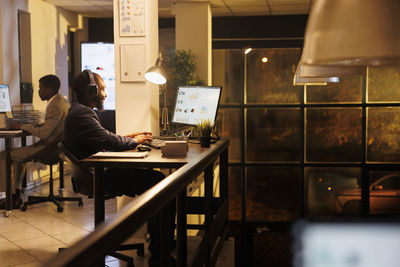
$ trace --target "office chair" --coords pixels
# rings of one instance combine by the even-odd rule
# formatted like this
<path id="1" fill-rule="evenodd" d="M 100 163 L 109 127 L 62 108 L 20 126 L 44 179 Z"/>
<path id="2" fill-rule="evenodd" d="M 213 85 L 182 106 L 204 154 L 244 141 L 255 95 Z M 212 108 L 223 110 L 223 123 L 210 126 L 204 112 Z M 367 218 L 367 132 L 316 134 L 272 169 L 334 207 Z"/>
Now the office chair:
<path id="1" fill-rule="evenodd" d="M 61 140 L 61 136 L 58 140 L 51 144 L 47 145 L 41 150 L 33 155 L 32 155 L 31 159 L 33 160 L 50 166 L 49 190 L 49 194 L 46 196 L 28 196 L 28 201 L 23 203 L 21 207 L 21 211 L 26 211 L 28 205 L 31 205 L 44 202 L 53 202 L 57 207 L 58 212 L 63 212 L 63 201 L 77 201 L 79 207 L 83 206 L 83 202 L 81 197 L 63 197 L 62 195 L 64 188 L 64 162 L 62 158 L 60 158 L 60 152 L 57 146 L 58 141 Z M 53 165 L 59 164 L 59 175 L 60 187 L 59 191 L 60 195 L 56 196 L 53 191 Z"/>
<path id="2" fill-rule="evenodd" d="M 134 267 L 133 258 L 120 253 L 117 251 L 132 250 L 136 250 L 138 256 L 144 256 L 144 243 L 136 243 L 134 244 L 125 244 L 121 245 L 114 251 L 109 253 L 108 255 L 127 262 L 128 266 Z M 63 154 L 69 159 L 72 165 L 74 165 L 76 171 L 82 172 L 84 174 L 92 176 L 92 172 L 87 168 L 82 165 L 79 160 L 72 152 L 67 146 L 66 144 L 61 141 L 58 143 L 58 147 Z M 71 177 L 71 181 L 73 185 L 74 192 L 83 194 L 88 196 L 89 198 L 92 197 L 93 184 L 93 179 L 91 179 L 92 184 L 86 185 L 78 184 L 72 175 Z M 105 198 L 108 199 L 116 197 L 112 195 L 106 195 Z"/>

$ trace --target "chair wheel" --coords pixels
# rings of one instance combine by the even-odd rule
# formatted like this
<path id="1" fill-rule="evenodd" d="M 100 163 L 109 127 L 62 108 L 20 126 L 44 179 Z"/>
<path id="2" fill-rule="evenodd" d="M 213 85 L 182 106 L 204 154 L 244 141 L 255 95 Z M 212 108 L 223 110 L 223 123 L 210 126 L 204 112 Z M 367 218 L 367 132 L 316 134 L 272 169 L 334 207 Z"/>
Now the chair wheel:
<path id="1" fill-rule="evenodd" d="M 137 249 L 137 255 L 140 256 L 144 256 L 144 248 L 141 248 Z"/>
<path id="2" fill-rule="evenodd" d="M 82 207 L 83 206 L 83 202 L 81 201 L 79 201 L 78 204 L 79 207 Z"/>
<path id="3" fill-rule="evenodd" d="M 25 203 L 20 207 L 21 211 L 25 212 L 27 209 L 27 205 Z"/>
<path id="4" fill-rule="evenodd" d="M 63 207 L 62 206 L 58 206 L 57 209 L 58 212 L 62 212 L 63 211 Z"/>

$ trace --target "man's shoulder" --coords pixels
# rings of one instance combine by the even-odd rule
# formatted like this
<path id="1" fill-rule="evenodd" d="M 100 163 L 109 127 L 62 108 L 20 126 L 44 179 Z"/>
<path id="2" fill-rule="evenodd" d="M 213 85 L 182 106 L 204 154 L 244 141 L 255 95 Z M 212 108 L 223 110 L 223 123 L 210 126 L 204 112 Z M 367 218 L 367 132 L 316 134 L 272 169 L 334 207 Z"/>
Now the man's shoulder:
<path id="1" fill-rule="evenodd" d="M 66 106 L 68 110 L 69 104 L 69 103 L 67 99 L 62 96 L 62 95 L 58 93 L 58 95 L 57 93 L 51 103 L 52 105 L 54 102 L 54 105 L 60 107 L 65 108 Z"/>
<path id="2" fill-rule="evenodd" d="M 77 103 L 73 103 L 70 108 L 68 114 L 70 116 L 83 116 L 87 115 L 91 116 L 95 115 L 95 114 L 94 110 L 84 105 Z"/>

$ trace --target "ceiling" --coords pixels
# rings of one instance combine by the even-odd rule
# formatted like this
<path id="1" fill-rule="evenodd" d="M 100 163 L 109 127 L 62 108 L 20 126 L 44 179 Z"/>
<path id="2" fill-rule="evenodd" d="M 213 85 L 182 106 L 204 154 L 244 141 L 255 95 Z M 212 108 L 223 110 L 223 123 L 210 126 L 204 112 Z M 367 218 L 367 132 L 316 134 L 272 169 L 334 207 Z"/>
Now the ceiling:
<path id="1" fill-rule="evenodd" d="M 251 16 L 274 15 L 283 15 L 308 14 L 312 3 L 314 0 L 209 0 L 211 7 L 213 16 Z M 91 17 L 112 17 L 113 13 L 113 0 L 44 0 L 44 1 L 63 8 L 70 11 Z M 184 2 L 200 2 L 205 0 L 159 0 L 159 17 L 171 17 L 171 8 L 175 3 Z"/>

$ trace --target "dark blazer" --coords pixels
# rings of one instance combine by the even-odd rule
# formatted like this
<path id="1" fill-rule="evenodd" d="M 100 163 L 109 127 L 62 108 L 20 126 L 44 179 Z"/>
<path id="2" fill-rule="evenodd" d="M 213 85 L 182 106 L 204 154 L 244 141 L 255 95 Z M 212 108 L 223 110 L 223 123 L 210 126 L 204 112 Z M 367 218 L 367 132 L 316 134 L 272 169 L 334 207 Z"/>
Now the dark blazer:
<path id="1" fill-rule="evenodd" d="M 94 110 L 88 107 L 78 103 L 74 103 L 69 110 L 65 122 L 63 143 L 78 160 L 88 157 L 100 151 L 108 150 L 109 151 L 121 151 L 133 149 L 138 145 L 135 139 L 115 134 L 107 130 L 101 125 L 98 117 Z M 92 195 L 93 185 L 92 173 L 88 169 L 78 165 L 79 164 L 72 164 L 72 176 L 79 192 L 83 194 Z M 106 191 L 111 188 L 106 187 Z"/>

